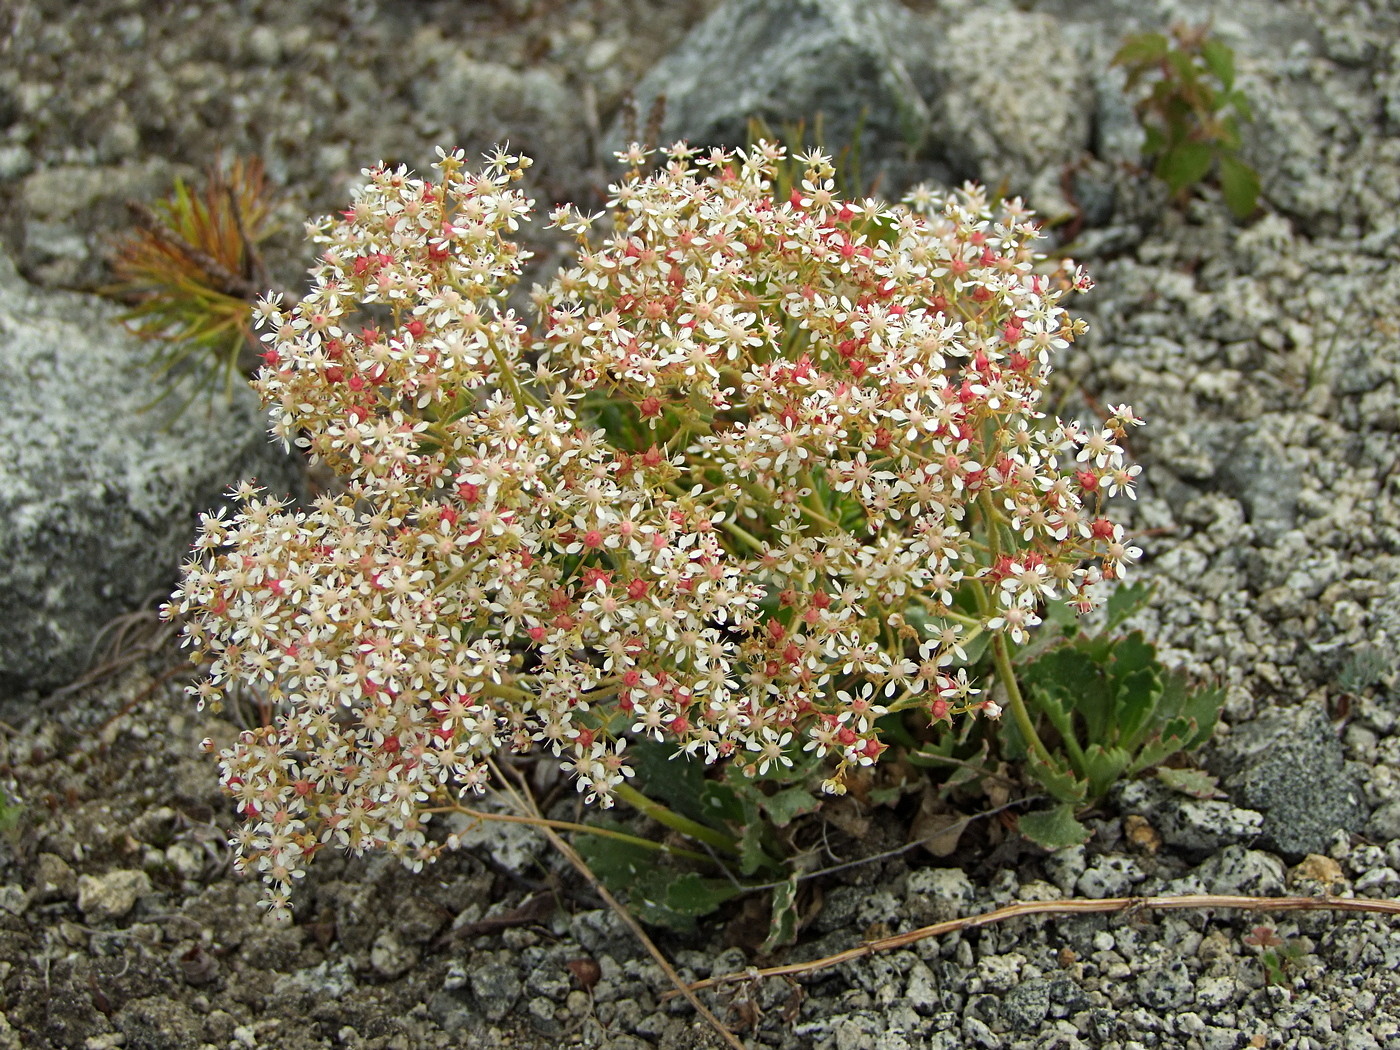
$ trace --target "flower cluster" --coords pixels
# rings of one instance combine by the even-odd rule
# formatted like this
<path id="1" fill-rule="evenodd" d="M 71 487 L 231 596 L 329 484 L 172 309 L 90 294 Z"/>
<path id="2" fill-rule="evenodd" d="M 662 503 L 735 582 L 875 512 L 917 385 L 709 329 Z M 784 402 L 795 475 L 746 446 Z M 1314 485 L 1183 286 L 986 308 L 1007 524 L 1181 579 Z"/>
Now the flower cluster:
<path id="1" fill-rule="evenodd" d="M 545 747 L 564 759 L 582 792 L 606 805 L 626 778 L 628 737 L 668 741 L 708 762 L 729 757 L 760 777 L 807 749 L 829 759 L 828 791 L 840 793 L 847 771 L 878 759 L 880 715 L 919 707 L 934 721 L 969 712 L 1000 713 L 967 676 L 967 647 L 986 634 L 1023 641 L 1048 601 L 1092 608 L 1097 588 L 1140 554 L 1102 510 L 1106 497 L 1132 491 L 1138 467 L 1123 464 L 1122 435 L 1139 421 L 1125 405 L 1092 427 L 1046 420 L 1038 409 L 1053 356 L 1083 330 L 1058 304 L 1064 292 L 1090 283 L 1071 263 L 1050 274 L 1037 270 L 1036 227 L 1018 201 L 991 206 L 975 187 L 945 198 L 921 190 L 899 207 L 838 199 L 828 158 L 813 152 L 789 200 L 771 197 L 782 148 L 761 143 L 748 152 L 667 150 L 663 169 L 643 175 L 647 152 L 635 147 L 604 217 L 557 209 L 552 224 L 578 239 L 572 262 L 534 295 L 539 321 L 528 325 L 503 304 L 526 256 L 512 237 L 531 206 L 515 186 L 527 161 L 501 152 L 472 174 L 459 153 L 442 153 L 435 183 L 398 169 L 372 169 L 349 211 L 308 228 L 320 252 L 311 290 L 299 303 L 260 305 L 266 364 L 257 382 L 277 433 L 341 474 L 345 491 L 297 511 L 244 485 L 234 514 L 210 515 L 167 614 L 187 616 L 187 639 L 212 668 L 196 695 L 217 704 L 233 682 L 255 682 L 277 707 L 273 725 L 246 732 L 221 757 L 224 784 L 240 805 L 239 861 L 265 878 L 276 910 L 320 847 L 387 848 L 414 867 L 446 848 L 426 828 L 461 792 L 481 789 L 493 753 Z"/>

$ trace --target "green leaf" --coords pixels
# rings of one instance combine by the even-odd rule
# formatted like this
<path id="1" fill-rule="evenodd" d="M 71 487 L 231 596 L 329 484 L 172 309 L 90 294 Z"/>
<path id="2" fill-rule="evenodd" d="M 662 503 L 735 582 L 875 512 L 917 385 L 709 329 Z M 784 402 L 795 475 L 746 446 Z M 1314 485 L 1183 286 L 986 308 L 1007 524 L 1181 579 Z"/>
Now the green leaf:
<path id="1" fill-rule="evenodd" d="M 1155 647 L 1146 641 L 1143 631 L 1134 631 L 1129 634 L 1114 640 L 1111 649 L 1112 661 L 1108 670 L 1115 680 L 1121 680 L 1142 670 L 1161 666 L 1157 663 Z"/>
<path id="2" fill-rule="evenodd" d="M 1135 751 L 1151 727 L 1157 704 L 1163 690 L 1162 679 L 1157 667 L 1143 667 L 1120 679 L 1116 697 L 1116 721 L 1114 736 L 1119 745 L 1131 751 Z"/>
<path id="3" fill-rule="evenodd" d="M 1082 844 L 1088 840 L 1090 832 L 1074 817 L 1074 807 L 1066 802 L 1054 808 L 1022 815 L 1019 820 L 1019 830 L 1027 839 L 1049 850 L 1056 850 Z"/>
<path id="4" fill-rule="evenodd" d="M 727 783 L 716 781 L 706 781 L 701 791 L 700 800 L 704 816 L 695 818 L 714 827 L 722 827 L 725 822 L 743 823 L 745 810 L 736 790 Z"/>
<path id="5" fill-rule="evenodd" d="M 1210 799 L 1218 796 L 1218 779 L 1203 770 L 1197 769 L 1178 769 L 1162 767 L 1157 769 L 1155 774 L 1156 778 L 1172 790 L 1200 799 Z"/>
<path id="6" fill-rule="evenodd" d="M 1152 595 L 1154 588 L 1152 584 L 1147 582 L 1139 582 L 1132 584 L 1118 586 L 1109 597 L 1105 605 L 1106 615 L 1105 631 L 1113 631 L 1123 622 L 1146 606 Z"/>
<path id="7" fill-rule="evenodd" d="M 760 805 L 766 798 L 755 782 L 747 778 L 732 765 L 727 771 L 728 785 L 739 808 L 738 816 L 732 821 L 740 827 L 739 845 L 740 851 L 739 862 L 741 874 L 748 876 L 761 869 L 772 870 L 778 863 L 770 856 L 765 847 L 765 840 L 771 831 L 760 815 Z"/>
<path id="8" fill-rule="evenodd" d="M 1179 94 L 1186 94 L 1198 84 L 1200 71 L 1192 55 L 1182 50 L 1171 50 L 1165 58 L 1179 81 L 1174 87 L 1174 91 Z"/>
<path id="9" fill-rule="evenodd" d="M 1245 95 L 1239 91 L 1231 91 L 1222 101 L 1231 106 L 1240 120 L 1251 123 L 1254 119 L 1252 106 Z"/>
<path id="10" fill-rule="evenodd" d="M 1235 77 L 1234 56 L 1232 49 L 1214 38 L 1203 40 L 1201 48 L 1201 56 L 1207 67 L 1220 83 L 1223 89 L 1228 92 L 1232 89 Z"/>
<path id="11" fill-rule="evenodd" d="M 1079 617 L 1069 605 L 1061 600 L 1046 603 L 1042 615 L 1042 625 L 1038 630 L 1038 634 L 1054 633 L 1054 628 L 1059 628 L 1059 634 L 1066 637 L 1072 637 L 1080 631 Z"/>
<path id="12" fill-rule="evenodd" d="M 706 878 L 692 872 L 669 880 L 664 901 L 664 909 L 680 915 L 694 917 L 709 914 L 726 901 L 744 892 L 744 888 L 724 879 Z"/>
<path id="13" fill-rule="evenodd" d="M 1144 159 L 1149 161 L 1159 156 L 1166 149 L 1166 138 L 1162 131 L 1154 126 L 1149 125 L 1144 127 L 1144 138 L 1142 153 Z"/>
<path id="14" fill-rule="evenodd" d="M 1188 695 L 1187 714 L 1196 727 L 1195 733 L 1186 739 L 1184 750 L 1192 750 L 1206 743 L 1213 736 L 1225 698 L 1224 690 L 1217 688 L 1202 688 L 1191 691 Z"/>
<path id="15" fill-rule="evenodd" d="M 1049 764 L 1032 754 L 1026 758 L 1026 767 L 1033 777 L 1055 798 L 1065 803 L 1082 804 L 1087 798 L 1087 782 L 1079 776 L 1066 762 L 1062 757 L 1052 755 Z"/>
<path id="16" fill-rule="evenodd" d="M 1021 683 L 1030 688 L 1032 705 L 1047 716 L 1062 734 L 1070 731 L 1069 718 L 1076 706 L 1078 689 L 1096 670 L 1092 662 L 1075 646 L 1061 646 L 1042 655 L 1026 667 L 1020 675 Z"/>
<path id="17" fill-rule="evenodd" d="M 1219 159 L 1219 181 L 1223 199 L 1237 220 L 1247 219 L 1256 209 L 1261 186 L 1259 176 L 1253 168 L 1231 155 L 1222 155 Z"/>
<path id="18" fill-rule="evenodd" d="M 903 713 L 893 713 L 881 716 L 876 721 L 876 726 L 881 739 L 889 743 L 908 748 L 916 747 L 918 742 L 905 724 Z"/>
<path id="19" fill-rule="evenodd" d="M 1191 689 L 1185 674 L 1179 670 L 1168 673 L 1164 678 L 1162 695 L 1158 702 L 1159 720 L 1178 719 L 1181 727 L 1174 731 L 1184 735 L 1182 749 L 1195 748 L 1206 742 L 1213 734 L 1225 697 L 1223 690 L 1216 688 Z"/>
<path id="20" fill-rule="evenodd" d="M 642 873 L 652 869 L 656 860 L 655 852 L 638 845 L 612 838 L 589 834 L 580 834 L 575 837 L 574 846 L 594 873 L 610 889 L 626 891 Z M 617 831 L 630 831 L 623 824 L 603 818 L 596 818 L 591 821 L 594 826 Z"/>
<path id="21" fill-rule="evenodd" d="M 820 800 L 800 787 L 785 788 L 761 799 L 760 804 L 775 827 L 784 827 L 791 823 L 796 817 L 816 811 L 820 805 Z"/>
<path id="22" fill-rule="evenodd" d="M 777 864 L 764 848 L 765 828 L 755 809 L 751 820 L 744 824 L 739 842 L 740 850 L 739 862 L 741 875 L 749 876 L 762 869 L 772 870 Z"/>
<path id="23" fill-rule="evenodd" d="M 1165 182 L 1173 193 L 1178 193 L 1201 182 L 1209 171 L 1217 153 L 1209 142 L 1185 141 L 1174 146 L 1161 156 L 1155 168 L 1155 174 Z"/>
<path id="24" fill-rule="evenodd" d="M 1168 37 L 1160 33 L 1149 32 L 1134 35 L 1127 38 L 1112 60 L 1111 65 L 1129 67 L 1150 67 L 1164 59 L 1169 49 Z"/>
<path id="25" fill-rule="evenodd" d="M 1105 747 L 1098 744 L 1092 744 L 1083 751 L 1083 772 L 1088 780 L 1088 798 L 1100 798 L 1123 773 L 1130 763 L 1132 755 L 1127 751 L 1118 747 Z"/>
<path id="26" fill-rule="evenodd" d="M 771 898 L 771 916 L 768 934 L 760 948 L 761 952 L 766 953 L 774 951 L 779 947 L 791 944 L 796 941 L 799 916 L 796 905 L 798 885 L 796 873 L 773 888 Z"/>
<path id="27" fill-rule="evenodd" d="M 1156 765 L 1177 752 L 1186 750 L 1198 736 L 1199 726 L 1195 720 L 1186 718 L 1175 718 L 1165 723 L 1143 743 L 1129 772 L 1135 774 Z"/>
<path id="28" fill-rule="evenodd" d="M 694 918 L 714 911 L 721 903 L 745 891 L 730 880 L 705 877 L 693 872 L 679 873 L 670 865 L 659 865 L 657 852 L 635 844 L 594 835 L 577 835 L 574 842 L 575 847 L 593 872 L 610 891 L 625 897 L 635 914 L 644 921 L 686 932 L 694 929 Z M 623 830 L 615 821 L 594 820 L 597 826 Z"/>
<path id="29" fill-rule="evenodd" d="M 644 794 L 666 804 L 678 813 L 695 821 L 704 821 L 707 815 L 701 802 L 705 765 L 699 758 L 681 753 L 675 746 L 647 739 L 639 741 L 627 749 L 627 758 L 634 769 Z"/>

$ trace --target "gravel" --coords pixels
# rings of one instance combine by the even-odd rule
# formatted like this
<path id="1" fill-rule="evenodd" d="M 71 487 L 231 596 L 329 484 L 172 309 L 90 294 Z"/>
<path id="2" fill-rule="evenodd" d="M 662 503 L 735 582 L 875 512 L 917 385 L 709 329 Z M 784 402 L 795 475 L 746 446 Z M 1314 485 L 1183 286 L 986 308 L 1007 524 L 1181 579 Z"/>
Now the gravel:
<path id="1" fill-rule="evenodd" d="M 1130 401 L 1148 420 L 1131 450 L 1146 469 L 1135 513 L 1155 599 L 1133 619 L 1176 665 L 1227 690 L 1226 719 L 1201 761 L 1221 777 L 1222 798 L 1190 799 L 1153 782 L 1124 787 L 1096 816 L 1090 843 L 1050 856 L 983 828 L 935 867 L 919 852 L 869 862 L 823 878 L 798 945 L 769 960 L 755 953 L 757 919 L 738 902 L 693 934 L 657 936 L 686 977 L 826 955 L 875 937 L 1024 900 L 1076 895 L 1323 893 L 1385 898 L 1400 894 L 1400 701 L 1393 655 L 1400 647 L 1400 233 L 1400 12 L 1382 0 L 1062 0 L 929 3 L 880 4 L 909 31 L 888 43 L 931 115 L 922 146 L 891 172 L 1006 181 L 1052 217 L 1079 207 L 1085 224 L 1070 248 L 1099 282 L 1079 307 L 1093 328 L 1064 359 L 1067 414 L 1093 419 L 1093 405 Z M 419 875 L 377 857 L 317 860 L 288 928 L 263 923 L 255 886 L 230 874 L 226 838 L 233 819 L 198 741 L 238 727 L 194 713 L 181 694 L 170 638 L 137 616 L 124 639 L 130 661 L 80 690 L 8 687 L 0 699 L 0 789 L 22 806 L 16 831 L 0 834 L 0 1049 L 362 1050 L 707 1047 L 719 1044 L 683 1001 L 661 1001 L 665 978 L 616 917 L 535 838 L 493 831 Z M 104 241 L 124 223 L 123 198 L 149 195 L 225 154 L 259 153 L 288 192 L 269 262 L 284 285 L 304 270 L 299 220 L 341 204 L 361 165 L 385 158 L 424 168 L 438 142 L 483 150 L 500 136 L 537 155 L 536 196 L 599 201 L 608 177 L 601 158 L 624 95 L 718 5 L 638 0 L 498 0 L 490 4 L 310 0 L 298 5 L 21 0 L 0 9 L 0 242 L 44 302 L 104 283 Z M 1400 927 L 1378 918 L 1323 911 L 1274 915 L 1216 912 L 1035 917 L 927 940 L 813 973 L 706 993 L 711 1006 L 754 1047 L 856 1050 L 907 1048 L 1380 1048 L 1400 1045 Z M 1237 226 L 1211 189 L 1179 211 L 1131 165 L 1138 142 L 1111 53 L 1125 32 L 1206 18 L 1237 53 L 1241 85 L 1257 110 L 1243 147 L 1265 182 L 1261 213 Z M 909 830 L 890 808 L 863 813 L 863 838 L 836 836 L 849 861 L 904 842 Z M 1262 957 L 1260 925 L 1282 942 L 1275 984 Z M 916 62 L 912 42 L 963 41 Z M 704 109 L 703 84 L 685 104 Z"/>

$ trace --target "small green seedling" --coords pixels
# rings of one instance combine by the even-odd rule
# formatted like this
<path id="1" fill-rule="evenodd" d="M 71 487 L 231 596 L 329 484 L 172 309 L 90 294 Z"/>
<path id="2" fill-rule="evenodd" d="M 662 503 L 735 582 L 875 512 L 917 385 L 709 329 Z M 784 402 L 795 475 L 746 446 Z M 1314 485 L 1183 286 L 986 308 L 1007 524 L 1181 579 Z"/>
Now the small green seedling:
<path id="1" fill-rule="evenodd" d="M 1129 36 L 1112 61 L 1126 70 L 1129 94 L 1150 83 L 1147 93 L 1136 100 L 1133 107 L 1145 131 L 1143 158 L 1155 175 L 1166 183 L 1179 203 L 1184 203 L 1194 188 L 1214 176 L 1226 203 L 1237 219 L 1247 219 L 1256 209 L 1261 186 L 1258 173 L 1240 158 L 1240 123 L 1252 120 L 1251 106 L 1237 86 L 1233 49 L 1210 36 L 1208 25 L 1192 28 L 1177 24 L 1169 35 L 1151 32 Z"/>
<path id="2" fill-rule="evenodd" d="M 1288 987 L 1292 982 L 1292 976 L 1296 973 L 1305 954 L 1304 946 L 1300 942 L 1281 938 L 1273 927 L 1259 926 L 1243 938 L 1244 944 L 1260 949 L 1259 959 L 1265 973 L 1266 985 Z"/>

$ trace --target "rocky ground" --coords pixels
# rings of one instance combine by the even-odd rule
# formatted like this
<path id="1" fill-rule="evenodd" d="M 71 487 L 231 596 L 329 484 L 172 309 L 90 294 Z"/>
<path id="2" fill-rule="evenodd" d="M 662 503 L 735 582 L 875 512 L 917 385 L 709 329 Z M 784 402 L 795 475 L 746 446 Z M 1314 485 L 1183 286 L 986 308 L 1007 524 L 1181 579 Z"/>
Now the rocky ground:
<path id="1" fill-rule="evenodd" d="M 1136 621 L 1176 664 L 1227 686 L 1225 722 L 1201 761 L 1223 779 L 1223 799 L 1176 797 L 1152 781 L 1127 786 L 1099 813 L 1088 846 L 1049 856 L 982 820 L 949 858 L 911 850 L 818 879 L 801 942 L 781 959 L 817 958 L 871 937 L 1026 899 L 1196 892 L 1394 897 L 1400 890 L 1400 388 L 1400 18 L 1392 4 L 1320 0 L 1136 3 L 894 3 L 871 91 L 925 122 L 924 132 L 871 158 L 891 183 L 911 176 L 1004 178 L 1046 212 L 1079 209 L 1073 250 L 1100 284 L 1080 305 L 1093 330 L 1062 362 L 1073 387 L 1065 412 L 1129 400 L 1149 421 L 1132 448 L 1146 479 L 1135 511 L 1156 596 Z M 496 831 L 419 876 L 377 859 L 318 861 L 289 928 L 260 920 L 256 887 L 231 876 L 225 839 L 232 820 L 198 740 L 232 732 L 189 709 L 171 636 L 138 615 L 95 643 L 97 674 L 81 688 L 12 690 L 0 708 L 0 1048 L 184 1048 L 693 1047 L 720 1045 L 685 1004 L 660 1000 L 664 977 L 612 914 L 539 840 Z M 124 198 L 150 198 L 215 155 L 259 153 L 287 192 L 269 262 L 289 285 L 305 263 L 296 233 L 301 218 L 337 207 L 362 164 L 385 158 L 425 167 L 439 141 L 483 149 L 505 138 L 539 156 L 537 197 L 587 197 L 607 182 L 603 157 L 623 97 L 716 5 L 649 0 L 343 1 L 290 4 L 9 1 L 0 11 L 0 237 L 36 297 L 102 285 L 107 240 L 125 225 Z M 1022 919 L 709 999 L 751 1046 L 838 1048 L 1366 1048 L 1400 1046 L 1400 931 L 1392 921 L 1324 911 L 1272 917 L 1223 912 Z M 1212 190 L 1181 211 L 1132 169 L 1133 126 L 1108 59 L 1124 32 L 1207 16 L 1235 51 L 1256 112 L 1245 154 L 1264 176 L 1264 206 L 1250 221 L 1235 225 Z M 657 935 L 684 975 L 698 977 L 757 965 L 751 916 L 739 903 L 689 937 Z M 831 830 L 829 864 L 862 859 L 907 843 L 912 813 L 891 807 Z M 662 67 L 641 84 L 705 84 L 675 110 L 684 115 L 764 102 L 774 84 Z M 826 31 L 797 4 L 729 0 L 731 24 L 751 27 L 767 9 L 790 10 L 772 33 Z M 1253 930 L 1271 926 L 1281 967 L 1270 973 Z M 831 101 L 794 74 L 782 91 Z M 1020 134 L 1035 122 L 1054 121 L 1054 135 Z M 899 67 L 925 107 L 901 95 Z"/>

